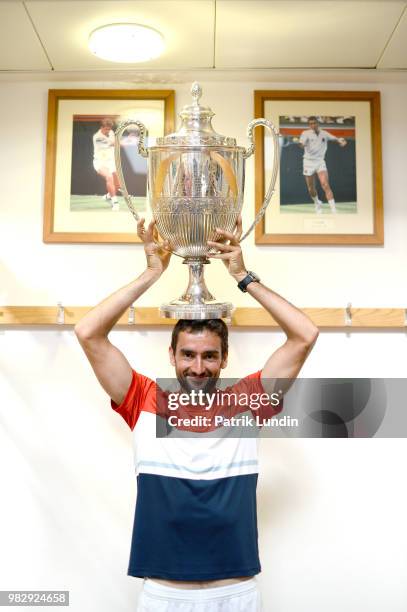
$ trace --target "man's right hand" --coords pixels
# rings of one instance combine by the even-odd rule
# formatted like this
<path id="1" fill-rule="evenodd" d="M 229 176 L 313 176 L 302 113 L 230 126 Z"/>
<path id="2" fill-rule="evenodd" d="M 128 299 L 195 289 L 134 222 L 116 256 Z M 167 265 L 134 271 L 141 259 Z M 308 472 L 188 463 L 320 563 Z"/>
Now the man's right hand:
<path id="1" fill-rule="evenodd" d="M 147 262 L 147 269 L 155 274 L 159 277 L 166 269 L 168 267 L 171 255 L 170 251 L 166 250 L 169 246 L 168 241 L 163 241 L 163 249 L 154 242 L 159 239 L 158 231 L 156 225 L 155 220 L 151 221 L 146 230 L 144 226 L 145 219 L 141 218 L 137 225 L 137 234 L 144 244 L 144 249 Z"/>

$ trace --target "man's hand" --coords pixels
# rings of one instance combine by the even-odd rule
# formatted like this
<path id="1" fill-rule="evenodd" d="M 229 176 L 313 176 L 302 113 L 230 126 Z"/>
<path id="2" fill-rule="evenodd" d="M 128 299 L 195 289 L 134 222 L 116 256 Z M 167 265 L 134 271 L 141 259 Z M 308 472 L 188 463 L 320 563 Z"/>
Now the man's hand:
<path id="1" fill-rule="evenodd" d="M 243 259 L 242 251 L 239 243 L 242 232 L 242 220 L 240 214 L 237 220 L 235 229 L 233 233 L 216 228 L 217 233 L 222 236 L 222 242 L 207 241 L 209 246 L 222 252 L 215 254 L 208 254 L 208 258 L 222 259 L 228 271 L 238 282 L 247 276 L 247 271 Z M 228 245 L 225 241 L 229 241 Z"/>
<path id="2" fill-rule="evenodd" d="M 156 227 L 155 220 L 151 221 L 146 230 L 144 226 L 144 218 L 141 218 L 137 225 L 137 234 L 144 244 L 144 249 L 147 262 L 147 270 L 149 270 L 159 277 L 167 268 L 171 257 L 171 252 L 164 249 L 169 247 L 168 241 L 164 241 L 163 246 L 164 248 L 160 248 L 155 242 L 158 238 L 158 231 Z"/>
<path id="3" fill-rule="evenodd" d="M 342 147 L 346 146 L 347 142 L 344 138 L 340 137 L 342 138 L 338 138 L 338 142 L 341 147 Z"/>

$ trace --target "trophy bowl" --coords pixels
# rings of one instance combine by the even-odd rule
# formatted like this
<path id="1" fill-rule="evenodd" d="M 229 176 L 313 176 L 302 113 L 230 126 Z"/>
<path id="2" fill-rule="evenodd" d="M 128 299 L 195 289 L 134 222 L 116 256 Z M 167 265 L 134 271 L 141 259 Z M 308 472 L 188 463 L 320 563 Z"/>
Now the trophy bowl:
<path id="1" fill-rule="evenodd" d="M 157 139 L 155 146 L 145 148 L 144 142 L 147 131 L 145 125 L 136 120 L 127 120 L 120 124 L 116 130 L 115 149 L 117 173 L 125 200 L 134 217 L 138 217 L 126 188 L 121 165 L 120 152 L 120 138 L 130 126 L 137 126 L 139 133 L 138 151 L 141 155 L 149 158 L 148 171 L 148 186 L 150 205 L 159 233 L 163 239 L 168 241 L 168 248 L 174 254 L 182 258 L 189 268 L 189 281 L 187 289 L 181 297 L 159 307 L 161 316 L 168 318 L 189 319 L 230 318 L 233 310 L 231 302 L 218 302 L 206 287 L 204 276 L 204 265 L 209 264 L 208 253 L 215 251 L 207 245 L 207 240 L 218 241 L 222 238 L 215 228 L 233 232 L 243 205 L 245 170 L 245 159 L 254 153 L 253 128 L 261 124 L 272 130 L 274 148 L 272 178 L 263 204 L 253 223 L 241 240 L 247 236 L 264 213 L 272 195 L 278 168 L 278 135 L 273 125 L 265 119 L 259 119 L 251 122 L 248 127 L 248 135 L 252 144 L 248 149 L 236 145 L 236 140 L 216 133 L 211 124 L 213 113 L 211 109 L 198 104 L 203 91 L 197 82 L 191 88 L 193 103 L 183 108 L 180 114 L 182 125 L 178 132 Z"/>

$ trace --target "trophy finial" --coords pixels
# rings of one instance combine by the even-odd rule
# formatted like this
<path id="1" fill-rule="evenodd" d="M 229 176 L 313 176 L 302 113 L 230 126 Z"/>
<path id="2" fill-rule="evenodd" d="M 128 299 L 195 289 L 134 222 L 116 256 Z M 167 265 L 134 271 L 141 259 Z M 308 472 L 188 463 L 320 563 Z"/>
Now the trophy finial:
<path id="1" fill-rule="evenodd" d="M 194 105 L 200 106 L 199 105 L 199 101 L 202 95 L 202 89 L 199 83 L 195 81 L 192 85 L 191 88 L 191 94 L 194 100 Z"/>

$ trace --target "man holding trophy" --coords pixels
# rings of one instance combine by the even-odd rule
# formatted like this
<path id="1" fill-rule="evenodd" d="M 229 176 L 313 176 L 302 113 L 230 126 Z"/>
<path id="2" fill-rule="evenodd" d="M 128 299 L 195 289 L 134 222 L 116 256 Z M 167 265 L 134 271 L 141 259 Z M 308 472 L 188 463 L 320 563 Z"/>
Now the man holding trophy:
<path id="1" fill-rule="evenodd" d="M 258 548 L 256 502 L 258 439 L 251 437 L 217 438 L 205 432 L 200 439 L 188 437 L 161 438 L 156 436 L 156 421 L 159 415 L 156 382 L 133 369 L 122 352 L 109 341 L 108 334 L 125 311 L 162 276 L 168 267 L 171 253 L 183 257 L 189 268 L 189 286 L 181 298 L 161 307 L 162 316 L 179 319 L 173 330 L 168 354 L 182 388 L 199 389 L 210 380 L 213 388 L 227 364 L 228 350 L 228 332 L 222 317 L 230 316 L 232 304 L 216 301 L 205 286 L 202 267 L 212 259 L 221 259 L 240 290 L 249 293 L 274 319 L 286 334 L 286 342 L 272 354 L 261 369 L 243 378 L 235 387 L 240 389 L 263 390 L 275 379 L 295 379 L 317 338 L 318 330 L 305 314 L 263 284 L 255 273 L 247 270 L 241 250 L 242 228 L 240 212 L 243 192 L 244 160 L 253 150 L 236 147 L 234 141 L 216 134 L 210 124 L 212 112 L 198 103 L 200 88 L 195 84 L 193 88 L 194 104 L 182 111 L 183 126 L 179 132 L 166 137 L 148 152 L 144 150 L 142 124 L 137 123 L 141 133 L 140 152 L 150 156 L 150 197 L 155 219 L 145 228 L 144 219 L 138 219 L 137 233 L 144 246 L 147 266 L 140 276 L 95 307 L 74 327 L 77 337 L 100 383 L 111 399 L 111 407 L 125 419 L 134 435 L 137 481 L 137 498 L 128 575 L 144 578 L 138 612 L 259 612 L 262 607 L 256 576 L 261 570 Z M 131 203 L 118 166 L 123 193 L 132 211 Z M 270 406 L 268 415 L 280 411 Z M 158 231 L 165 241 L 158 244 Z M 272 184 L 266 196 L 271 197 Z"/>

